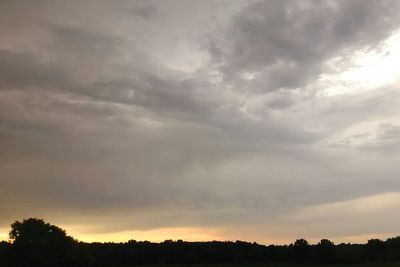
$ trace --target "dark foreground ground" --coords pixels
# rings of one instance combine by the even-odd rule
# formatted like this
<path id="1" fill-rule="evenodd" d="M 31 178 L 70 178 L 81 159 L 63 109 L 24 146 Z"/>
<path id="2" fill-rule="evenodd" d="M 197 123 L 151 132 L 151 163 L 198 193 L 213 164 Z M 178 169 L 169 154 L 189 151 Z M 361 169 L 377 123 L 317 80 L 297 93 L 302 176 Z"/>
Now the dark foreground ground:
<path id="1" fill-rule="evenodd" d="M 323 265 L 306 265 L 308 264 L 303 265 L 281 264 L 171 264 L 151 265 L 140 265 L 134 267 L 232 267 L 288 267 L 400 267 L 400 262 L 393 262 L 391 263 L 385 262 L 381 263 L 376 263 L 354 264 L 345 264 Z M 121 267 L 119 266 L 113 266 L 116 267 Z"/>

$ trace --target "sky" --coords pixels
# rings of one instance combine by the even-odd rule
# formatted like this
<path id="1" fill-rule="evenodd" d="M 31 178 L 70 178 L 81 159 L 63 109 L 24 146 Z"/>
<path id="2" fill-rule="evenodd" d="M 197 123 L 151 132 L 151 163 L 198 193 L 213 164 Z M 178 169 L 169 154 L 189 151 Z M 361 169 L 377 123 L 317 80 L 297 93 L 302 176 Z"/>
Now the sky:
<path id="1" fill-rule="evenodd" d="M 182 239 L 191 241 L 212 240 L 241 240 L 281 244 L 304 238 L 312 242 L 327 238 L 335 242 L 364 242 L 371 238 L 387 238 L 400 234 L 400 181 L 399 177 L 400 149 L 400 16 L 400 0 L 353 0 L 343 1 L 291 0 L 213 0 L 113 1 L 1 0 L 0 9 L 0 239 L 6 239 L 12 222 L 30 217 L 42 218 L 67 230 L 68 234 L 85 241 L 109 241 Z"/>

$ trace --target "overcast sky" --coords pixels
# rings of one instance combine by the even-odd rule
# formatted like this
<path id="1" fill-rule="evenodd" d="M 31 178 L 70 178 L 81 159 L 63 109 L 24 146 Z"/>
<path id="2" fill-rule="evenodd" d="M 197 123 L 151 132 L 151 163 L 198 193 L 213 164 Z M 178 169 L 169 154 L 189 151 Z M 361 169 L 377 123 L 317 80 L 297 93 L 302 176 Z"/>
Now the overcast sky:
<path id="1" fill-rule="evenodd" d="M 1 0 L 0 8 L 0 239 L 6 239 L 10 223 L 29 217 L 38 217 L 64 228 L 78 239 L 107 241 L 183 239 L 188 240 L 244 240 L 265 243 L 288 243 L 301 237 L 313 242 L 325 237 L 337 242 L 362 242 L 373 237 L 384 238 L 400 234 L 400 90 L 400 0 L 358 0 L 338 1 L 298 0 L 236 1 L 231 0 L 183 1 L 37 1 Z"/>

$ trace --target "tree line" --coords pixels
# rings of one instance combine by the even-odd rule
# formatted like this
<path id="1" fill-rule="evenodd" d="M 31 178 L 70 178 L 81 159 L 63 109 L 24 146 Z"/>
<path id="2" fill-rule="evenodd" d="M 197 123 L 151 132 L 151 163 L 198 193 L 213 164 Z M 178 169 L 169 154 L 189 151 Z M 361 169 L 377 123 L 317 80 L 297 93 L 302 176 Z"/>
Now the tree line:
<path id="1" fill-rule="evenodd" d="M 336 245 L 328 239 L 323 239 L 317 244 L 310 244 L 304 239 L 299 239 L 289 245 L 263 245 L 255 243 L 240 241 L 227 241 L 187 242 L 180 240 L 175 241 L 169 240 L 159 243 L 132 240 L 122 243 L 101 243 L 97 242 L 91 243 L 80 242 L 67 235 L 65 231 L 58 227 L 45 222 L 40 219 L 30 218 L 20 222 L 16 221 L 11 225 L 10 240 L 0 242 L 0 266 L 9 267 L 30 267 L 34 266 L 53 267 L 129 266 L 147 264 L 191 264 L 214 263 L 246 264 L 277 263 L 290 263 L 307 265 L 312 264 L 357 263 L 395 261 L 400 261 L 400 237 L 390 238 L 385 241 L 377 239 L 371 239 L 365 244 L 340 244 Z"/>

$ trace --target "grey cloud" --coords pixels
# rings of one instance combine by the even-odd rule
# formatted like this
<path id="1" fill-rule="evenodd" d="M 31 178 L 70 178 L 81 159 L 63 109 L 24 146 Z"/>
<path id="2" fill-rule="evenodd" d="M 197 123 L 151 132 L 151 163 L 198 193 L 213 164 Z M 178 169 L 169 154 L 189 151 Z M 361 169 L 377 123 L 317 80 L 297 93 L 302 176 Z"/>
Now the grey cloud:
<path id="1" fill-rule="evenodd" d="M 136 7 L 132 10 L 133 14 L 141 17 L 145 19 L 148 19 L 154 17 L 156 14 L 157 16 L 158 9 L 154 6 L 138 6 L 140 7 Z"/>
<path id="2" fill-rule="evenodd" d="M 204 90 L 211 85 L 206 82 L 193 80 L 168 79 L 158 77 L 153 74 L 144 74 L 134 80 L 120 80 L 100 81 L 92 85 L 90 93 L 99 99 L 140 106 L 148 108 L 152 112 L 159 113 L 160 116 L 177 116 L 183 118 L 188 118 L 195 119 L 198 117 L 202 118 L 213 113 L 218 106 L 218 100 L 211 98 Z"/>
<path id="3" fill-rule="evenodd" d="M 55 66 L 48 65 L 44 62 L 40 62 L 40 58 L 31 52 L 17 52 L 6 50 L 0 50 L 0 56 L 1 60 L 0 67 L 1 72 L 0 81 L 2 85 L 2 90 L 10 90 L 16 87 L 37 86 L 48 86 L 61 84 L 68 79 L 64 77 L 69 74 L 67 74 Z"/>
<path id="4" fill-rule="evenodd" d="M 78 58 L 85 59 L 90 56 L 89 60 L 95 61 L 96 59 L 100 60 L 118 55 L 118 46 L 125 41 L 120 37 L 114 36 L 112 32 L 110 33 L 97 32 L 83 28 L 85 27 L 61 25 L 55 25 L 49 28 L 51 33 L 50 42 L 50 48 L 57 49 L 56 53 L 50 55 L 56 57 L 58 56 L 67 58 L 75 55 Z"/>
<path id="5" fill-rule="evenodd" d="M 33 93 L 46 93 L 50 94 L 54 91 L 91 97 L 95 101 L 103 101 L 143 107 L 147 108 L 162 115 L 171 116 L 171 113 L 183 117 L 204 116 L 218 107 L 218 101 L 211 98 L 205 91 L 209 84 L 195 79 L 161 78 L 149 73 L 136 73 L 137 78 L 115 78 L 105 79 L 97 73 L 90 81 L 80 80 L 71 74 L 71 68 L 78 70 L 82 69 L 82 65 L 69 64 L 65 65 L 54 62 L 43 62 L 38 55 L 28 52 L 14 52 L 5 50 L 0 52 L 1 63 L 0 68 L 2 72 L 0 79 L 3 90 L 12 90 L 17 88 L 31 91 Z M 74 49 L 74 52 L 87 53 L 78 49 Z M 86 41 L 81 45 L 87 49 L 91 49 L 86 47 Z M 80 54 L 75 54 L 76 60 L 80 58 Z M 108 64 L 108 68 L 112 68 L 113 64 Z M 90 64 L 97 63 L 90 60 Z"/>
<path id="6" fill-rule="evenodd" d="M 400 126 L 387 123 L 380 125 L 379 130 L 376 136 L 369 141 L 361 143 L 357 148 L 369 151 L 373 151 L 391 156 L 399 152 L 400 146 Z"/>
<path id="7" fill-rule="evenodd" d="M 323 62 L 343 51 L 349 51 L 366 46 L 373 47 L 397 27 L 399 19 L 397 11 L 398 7 L 398 1 L 344 1 L 328 2 L 306 1 L 260 1 L 244 9 L 235 19 L 230 27 L 229 32 L 224 35 L 219 45 L 213 41 L 210 51 L 221 63 L 221 69 L 229 81 L 244 72 L 257 73 L 256 78 L 260 84 L 253 86 L 256 91 L 271 91 L 282 87 L 287 88 L 295 88 L 304 86 L 311 79 L 315 79 L 325 67 Z M 250 82 L 245 90 L 252 87 Z"/>

